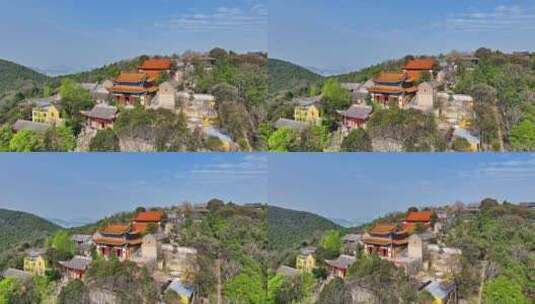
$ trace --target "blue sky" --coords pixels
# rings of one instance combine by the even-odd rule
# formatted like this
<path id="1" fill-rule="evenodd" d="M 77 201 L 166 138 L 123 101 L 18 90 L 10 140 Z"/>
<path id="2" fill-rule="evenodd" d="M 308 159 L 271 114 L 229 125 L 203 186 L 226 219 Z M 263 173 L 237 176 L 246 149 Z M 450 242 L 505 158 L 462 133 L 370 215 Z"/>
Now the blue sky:
<path id="1" fill-rule="evenodd" d="M 459 200 L 468 203 L 477 202 L 486 197 L 492 197 L 513 202 L 528 201 L 535 201 L 535 154 L 458 154 L 448 153 L 410 154 L 355 153 L 351 154 L 280 154 L 270 157 L 269 168 L 269 194 L 268 201 L 272 204 L 293 209 L 309 211 L 331 218 L 337 218 L 349 220 L 369 220 L 393 211 L 404 211 L 410 206 L 422 206 L 441 205 Z"/>
<path id="2" fill-rule="evenodd" d="M 425 206 L 451 203 L 458 200 L 468 203 L 491 197 L 514 202 L 535 200 L 535 154 L 368 154 L 364 153 L 342 154 L 237 154 L 229 153 L 127 154 L 52 154 L 0 154 L 0 182 L 1 188 L 0 207 L 30 212 L 48 218 L 57 218 L 65 220 L 96 219 L 119 211 L 130 210 L 138 206 L 165 206 L 182 202 L 186 200 L 195 203 L 204 202 L 215 197 L 239 203 L 269 202 L 274 205 L 313 212 L 332 218 L 351 220 L 368 220 L 389 212 L 406 210 L 410 206 Z"/>
<path id="3" fill-rule="evenodd" d="M 0 184 L 2 189 L 0 197 L 0 208 L 5 208 L 30 212 L 46 218 L 52 218 L 65 220 L 96 219 L 121 211 L 131 210 L 137 206 L 166 206 L 188 201 L 195 203 L 203 203 L 214 197 L 238 203 L 266 202 L 267 198 L 266 186 L 267 182 L 267 161 L 263 155 L 186 153 L 182 154 L 127 154 L 73 154 L 52 153 L 48 154 L 0 154 Z"/>
<path id="4" fill-rule="evenodd" d="M 410 0 L 406 1 L 390 0 L 270 0 L 268 8 L 270 13 L 269 32 L 269 50 L 270 56 L 329 71 L 345 71 L 368 66 L 389 59 L 402 57 L 407 54 L 437 54 L 454 50 L 468 51 L 483 46 L 505 50 L 535 50 L 535 29 L 535 2 L 531 0 Z"/>
<path id="5" fill-rule="evenodd" d="M 264 0 L 197 0 L 193 1 L 175 0 L 116 0 L 112 1 L 100 0 L 83 1 L 73 0 L 0 0 L 0 58 L 14 61 L 29 66 L 43 69 L 58 67 L 75 69 L 97 66 L 142 54 L 165 54 L 180 53 L 187 50 L 208 50 L 216 46 L 241 51 L 267 50 L 267 9 Z"/>

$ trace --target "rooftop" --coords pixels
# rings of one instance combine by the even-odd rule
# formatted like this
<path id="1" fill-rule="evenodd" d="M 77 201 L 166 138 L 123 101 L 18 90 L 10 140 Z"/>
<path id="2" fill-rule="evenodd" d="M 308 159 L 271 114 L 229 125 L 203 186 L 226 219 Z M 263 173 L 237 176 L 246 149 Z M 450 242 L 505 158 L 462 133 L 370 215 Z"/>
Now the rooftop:
<path id="1" fill-rule="evenodd" d="M 419 58 L 421 59 L 416 59 L 410 60 L 405 64 L 404 69 L 411 70 L 431 70 L 438 64 L 436 60 L 432 58 Z"/>
<path id="2" fill-rule="evenodd" d="M 169 285 L 167 289 L 169 290 L 170 289 L 174 291 L 179 295 L 185 296 L 189 298 L 193 294 L 193 290 L 190 288 L 185 287 L 180 280 L 181 279 L 174 279 Z"/>
<path id="3" fill-rule="evenodd" d="M 129 72 L 121 72 L 119 76 L 117 77 L 115 81 L 119 83 L 137 83 L 142 82 L 146 80 L 147 76 L 145 73 Z"/>
<path id="4" fill-rule="evenodd" d="M 166 70 L 170 69 L 172 65 L 172 61 L 170 59 L 166 58 L 152 58 L 154 59 L 149 59 L 144 61 L 139 68 L 139 69 L 146 70 Z"/>
<path id="5" fill-rule="evenodd" d="M 325 262 L 329 265 L 338 268 L 342 269 L 346 269 L 354 263 L 356 262 L 356 257 L 347 255 L 340 255 L 337 259 L 333 260 L 326 260 Z"/>
<path id="6" fill-rule="evenodd" d="M 406 81 L 408 77 L 406 73 L 404 72 L 392 72 L 382 71 L 374 80 L 375 82 L 388 83 L 397 83 L 401 82 Z"/>
<path id="7" fill-rule="evenodd" d="M 103 104 L 98 104 L 93 107 L 91 111 L 81 111 L 82 115 L 93 118 L 98 118 L 108 120 L 112 120 L 116 118 L 117 111 L 116 107 Z"/>
<path id="8" fill-rule="evenodd" d="M 134 221 L 139 222 L 158 222 L 162 220 L 163 215 L 161 211 L 146 211 L 144 212 L 140 212 L 135 216 Z"/>
<path id="9" fill-rule="evenodd" d="M 294 101 L 300 106 L 310 106 L 320 102 L 321 100 L 321 96 L 313 96 L 311 97 L 303 97 L 295 98 Z"/>
<path id="10" fill-rule="evenodd" d="M 407 216 L 406 221 L 411 222 L 429 222 L 431 219 L 432 212 L 427 210 L 424 211 L 410 212 L 409 212 Z"/>
<path id="11" fill-rule="evenodd" d="M 37 133 L 44 133 L 52 126 L 49 124 L 45 123 L 33 122 L 33 121 L 18 119 L 12 127 L 12 129 L 16 132 L 23 130 L 28 130 Z"/>
<path id="12" fill-rule="evenodd" d="M 67 261 L 60 261 L 59 264 L 66 268 L 71 269 L 85 271 L 89 266 L 92 262 L 92 258 L 90 257 L 75 255 L 71 260 Z"/>
<path id="13" fill-rule="evenodd" d="M 109 224 L 100 230 L 101 233 L 106 234 L 112 234 L 121 235 L 129 232 L 130 230 L 130 225 L 126 224 Z"/>
<path id="14" fill-rule="evenodd" d="M 17 280 L 24 281 L 28 281 L 32 279 L 32 274 L 28 272 L 13 268 L 9 268 L 4 271 L 0 273 L 0 276 L 6 278 L 11 278 Z"/>
<path id="15" fill-rule="evenodd" d="M 370 106 L 366 105 L 361 105 L 353 104 L 347 110 L 343 111 L 337 111 L 340 115 L 351 118 L 360 119 L 367 119 L 372 111 L 374 109 Z"/>
<path id="16" fill-rule="evenodd" d="M 295 276 L 299 274 L 299 271 L 296 269 L 285 265 L 281 265 L 277 270 L 276 272 L 281 274 L 285 276 L 291 277 Z"/>

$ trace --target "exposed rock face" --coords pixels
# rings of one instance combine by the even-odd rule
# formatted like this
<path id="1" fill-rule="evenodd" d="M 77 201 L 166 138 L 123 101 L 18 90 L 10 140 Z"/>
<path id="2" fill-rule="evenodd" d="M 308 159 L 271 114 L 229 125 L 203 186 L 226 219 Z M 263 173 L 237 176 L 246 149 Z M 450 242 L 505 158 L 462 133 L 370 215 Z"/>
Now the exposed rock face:
<path id="1" fill-rule="evenodd" d="M 96 130 L 88 129 L 83 129 L 81 133 L 78 135 L 77 140 L 76 152 L 88 152 L 89 150 L 89 146 L 92 138 L 96 135 L 97 131 Z"/>
<path id="2" fill-rule="evenodd" d="M 372 141 L 372 145 L 373 151 L 380 152 L 403 152 L 403 144 L 395 140 L 391 139 L 373 139 Z"/>
<path id="3" fill-rule="evenodd" d="M 152 143 L 140 139 L 128 138 L 120 137 L 119 142 L 120 150 L 122 151 L 137 152 L 155 152 L 156 150 L 155 145 Z"/>

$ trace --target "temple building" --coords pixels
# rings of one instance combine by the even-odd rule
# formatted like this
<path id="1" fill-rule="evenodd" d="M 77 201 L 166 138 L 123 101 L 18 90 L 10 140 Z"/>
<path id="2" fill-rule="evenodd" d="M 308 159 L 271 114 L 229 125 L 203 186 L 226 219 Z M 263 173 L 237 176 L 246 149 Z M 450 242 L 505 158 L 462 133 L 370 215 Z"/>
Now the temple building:
<path id="1" fill-rule="evenodd" d="M 173 67 L 173 63 L 171 59 L 165 58 L 155 58 L 151 59 L 147 59 L 138 67 L 139 73 L 145 73 L 148 77 L 150 81 L 154 81 L 158 79 L 161 75 L 166 74 L 170 76 L 171 71 Z"/>
<path id="2" fill-rule="evenodd" d="M 416 80 L 424 76 L 425 72 L 429 74 L 429 79 L 433 79 L 434 77 L 433 73 L 435 68 L 439 65 L 437 61 L 432 58 L 419 58 L 417 59 L 413 59 L 408 61 L 403 67 L 403 71 L 407 73 L 411 77 Z"/>
<path id="3" fill-rule="evenodd" d="M 163 212 L 159 211 L 145 211 L 143 212 L 139 212 L 132 221 L 132 225 L 135 230 L 141 232 L 146 232 L 147 228 L 150 224 L 154 225 L 157 229 L 156 231 L 151 231 L 154 233 L 160 232 L 163 226 L 164 216 Z"/>
<path id="4" fill-rule="evenodd" d="M 133 106 L 138 102 L 144 106 L 149 106 L 152 98 L 158 90 L 158 87 L 152 83 L 146 73 L 130 72 L 123 72 L 114 80 L 114 85 L 109 89 L 115 101 L 119 104 L 125 106 Z"/>
<path id="5" fill-rule="evenodd" d="M 297 104 L 294 110 L 294 117 L 295 121 L 303 122 L 315 125 L 321 124 L 320 109 L 319 105 L 321 101 L 321 96 L 316 96 L 312 97 L 297 98 L 295 101 Z"/>
<path id="6" fill-rule="evenodd" d="M 300 254 L 297 255 L 296 260 L 296 269 L 302 272 L 312 272 L 312 271 L 316 266 L 316 260 L 314 256 L 315 251 L 316 253 L 316 248 L 314 247 L 307 247 L 300 250 Z"/>
<path id="7" fill-rule="evenodd" d="M 343 131 L 348 132 L 354 129 L 361 128 L 365 128 L 370 115 L 374 109 L 372 107 L 367 105 L 361 104 L 352 104 L 347 110 L 341 111 L 337 111 L 339 115 L 343 117 L 342 124 Z"/>
<path id="8" fill-rule="evenodd" d="M 27 251 L 27 255 L 24 257 L 23 266 L 23 270 L 32 274 L 41 276 L 45 275 L 45 272 L 48 267 L 47 265 L 47 261 L 45 258 L 45 249 L 31 249 Z"/>
<path id="9" fill-rule="evenodd" d="M 330 273 L 331 276 L 338 277 L 342 279 L 344 279 L 350 266 L 356 262 L 356 257 L 347 255 L 340 255 L 339 257 L 333 260 L 324 260 L 327 265 L 329 269 Z"/>
<path id="10" fill-rule="evenodd" d="M 32 121 L 38 123 L 44 123 L 61 126 L 64 124 L 64 120 L 61 117 L 61 108 L 60 104 L 61 100 L 58 94 L 50 97 L 44 98 L 40 98 L 29 100 L 33 106 L 32 111 Z"/>
<path id="11" fill-rule="evenodd" d="M 108 257 L 114 255 L 122 261 L 130 258 L 136 250 L 140 249 L 142 242 L 141 233 L 130 226 L 126 224 L 111 224 L 96 232 L 93 236 L 93 240 L 96 246 L 97 253 L 103 256 Z"/>
<path id="12" fill-rule="evenodd" d="M 401 108 L 405 106 L 415 95 L 418 89 L 415 84 L 415 79 L 409 76 L 408 72 L 381 72 L 374 80 L 375 85 L 369 88 L 368 90 L 371 95 L 372 100 L 385 106 L 395 105 Z"/>
<path id="13" fill-rule="evenodd" d="M 415 228 L 417 224 L 419 224 L 426 228 L 430 228 L 431 226 L 432 211 L 428 210 L 423 210 L 425 211 L 410 211 L 407 216 L 403 223 L 404 228 L 408 231 L 414 231 Z"/>
<path id="14" fill-rule="evenodd" d="M 65 261 L 59 261 L 60 266 L 61 266 L 64 277 L 67 281 L 70 280 L 82 279 L 86 271 L 92 262 L 92 258 L 88 256 L 83 256 L 75 255 L 71 260 Z"/>
<path id="15" fill-rule="evenodd" d="M 364 244 L 365 251 L 369 254 L 376 253 L 381 257 L 394 258 L 406 248 L 408 243 L 408 232 L 404 229 L 399 228 L 396 224 L 376 224 L 372 229 L 365 233 L 362 240 Z"/>
<path id="16" fill-rule="evenodd" d="M 97 104 L 89 111 L 81 111 L 81 113 L 86 119 L 86 127 L 90 129 L 99 130 L 108 128 L 112 128 L 117 116 L 117 107 L 111 106 L 104 104 Z"/>

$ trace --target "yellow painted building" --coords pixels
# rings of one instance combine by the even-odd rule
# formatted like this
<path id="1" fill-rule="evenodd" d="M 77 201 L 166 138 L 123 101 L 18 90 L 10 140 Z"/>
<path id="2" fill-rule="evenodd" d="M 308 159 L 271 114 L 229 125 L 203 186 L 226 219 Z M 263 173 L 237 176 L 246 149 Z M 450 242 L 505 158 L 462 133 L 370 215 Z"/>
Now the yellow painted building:
<path id="1" fill-rule="evenodd" d="M 297 255 L 296 260 L 296 269 L 300 271 L 301 272 L 312 272 L 313 269 L 316 268 L 316 260 L 313 254 L 315 253 L 316 249 L 317 248 L 312 247 L 308 247 L 302 249 L 299 255 Z"/>
<path id="2" fill-rule="evenodd" d="M 300 98 L 296 100 L 297 105 L 294 109 L 294 120 L 302 122 L 306 122 L 312 124 L 316 124 L 316 125 L 321 123 L 321 112 L 319 106 L 318 106 L 321 99 L 320 95 L 313 97 Z"/>
<path id="3" fill-rule="evenodd" d="M 32 113 L 32 122 L 46 123 L 54 125 L 62 125 L 64 122 L 61 116 L 61 111 L 56 103 L 60 101 L 58 96 L 51 97 L 40 99 L 36 99 L 30 102 L 33 104 Z"/>
<path id="4" fill-rule="evenodd" d="M 32 251 L 24 258 L 23 269 L 23 270 L 29 272 L 33 274 L 42 276 L 45 275 L 45 272 L 47 268 L 47 263 L 43 252 Z"/>

